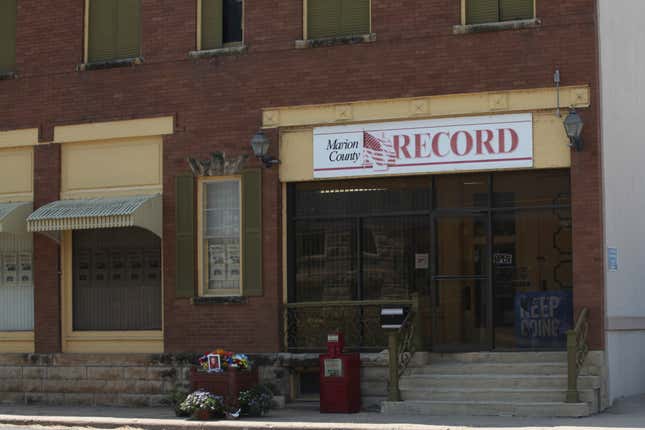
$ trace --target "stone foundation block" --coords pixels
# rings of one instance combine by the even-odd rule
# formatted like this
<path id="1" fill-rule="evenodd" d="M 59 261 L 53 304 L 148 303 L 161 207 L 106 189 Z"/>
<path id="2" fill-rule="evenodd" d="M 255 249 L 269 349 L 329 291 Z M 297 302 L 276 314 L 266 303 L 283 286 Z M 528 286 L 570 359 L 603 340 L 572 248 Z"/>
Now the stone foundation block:
<path id="1" fill-rule="evenodd" d="M 28 367 L 24 367 L 22 371 L 22 376 L 23 378 L 32 379 L 41 379 L 45 378 L 46 374 L 46 367 L 30 366 Z"/>
<path id="2" fill-rule="evenodd" d="M 130 380 L 144 380 L 148 379 L 149 374 L 148 373 L 148 368 L 144 367 L 126 367 L 124 370 L 124 378 Z"/>
<path id="3" fill-rule="evenodd" d="M 47 379 L 70 380 L 85 379 L 87 375 L 85 367 L 48 367 L 47 370 Z"/>
<path id="4" fill-rule="evenodd" d="M 18 379 L 22 377 L 22 369 L 21 367 L 13 366 L 2 366 L 4 367 L 0 367 L 0 379 Z"/>
<path id="5" fill-rule="evenodd" d="M 24 393 L 20 392 L 0 392 L 0 403 L 7 404 L 25 403 L 25 397 Z"/>
<path id="6" fill-rule="evenodd" d="M 88 379 L 111 380 L 115 380 L 122 379 L 124 375 L 123 367 L 87 367 L 86 371 Z"/>

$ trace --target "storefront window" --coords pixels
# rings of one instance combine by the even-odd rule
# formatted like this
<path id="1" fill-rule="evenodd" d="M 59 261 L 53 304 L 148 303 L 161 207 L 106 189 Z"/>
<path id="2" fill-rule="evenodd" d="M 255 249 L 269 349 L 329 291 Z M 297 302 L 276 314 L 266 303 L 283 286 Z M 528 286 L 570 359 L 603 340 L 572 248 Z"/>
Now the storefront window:
<path id="1" fill-rule="evenodd" d="M 0 233 L 0 331 L 28 331 L 33 330 L 34 319 L 33 292 L 32 234 L 18 234 Z"/>
<path id="2" fill-rule="evenodd" d="M 423 345 L 436 350 L 543 349 L 564 347 L 566 329 L 570 328 L 572 316 L 572 250 L 569 173 L 565 170 L 547 170 L 478 174 L 442 175 L 431 177 L 387 178 L 374 180 L 322 182 L 291 185 L 289 193 L 288 292 L 290 306 L 288 340 L 291 349 L 320 344 L 325 332 L 339 328 L 345 330 L 349 345 L 360 348 L 374 347 L 385 341 L 378 326 L 378 306 L 369 303 L 414 298 L 418 302 L 417 329 Z"/>
<path id="3" fill-rule="evenodd" d="M 202 269 L 203 287 L 202 294 L 207 295 L 239 295 L 241 291 L 241 183 L 239 179 L 217 179 L 204 181 L 201 185 L 202 189 L 201 239 L 200 244 L 203 256 Z"/>
<path id="4" fill-rule="evenodd" d="M 73 327 L 75 331 L 97 330 L 161 330 L 161 243 L 157 236 L 145 229 L 129 228 L 86 230 L 78 230 L 73 232 Z"/>

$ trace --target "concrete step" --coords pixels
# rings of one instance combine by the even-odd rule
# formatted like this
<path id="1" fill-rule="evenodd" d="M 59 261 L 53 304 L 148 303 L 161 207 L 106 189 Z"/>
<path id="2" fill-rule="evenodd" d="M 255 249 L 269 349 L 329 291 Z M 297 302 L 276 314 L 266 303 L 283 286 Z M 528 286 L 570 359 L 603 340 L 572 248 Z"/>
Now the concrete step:
<path id="1" fill-rule="evenodd" d="M 421 415 L 464 416 L 512 416 L 535 417 L 581 417 L 591 415 L 590 406 L 586 403 L 540 402 L 489 402 L 467 401 L 458 402 L 450 401 L 412 401 L 394 402 L 384 401 L 381 408 L 382 413 L 397 415 Z"/>
<path id="2" fill-rule="evenodd" d="M 483 362 L 494 363 L 536 363 L 541 362 L 558 363 L 566 363 L 566 351 L 542 351 L 538 352 L 526 351 L 516 351 L 514 352 L 482 352 L 460 353 L 447 353 L 417 352 L 412 363 L 413 366 L 422 366 L 428 364 L 432 365 L 443 362 L 452 363 L 479 363 Z"/>
<path id="3" fill-rule="evenodd" d="M 538 375 L 567 375 L 567 367 L 566 363 L 556 362 L 537 362 L 505 363 L 491 363 L 487 362 L 481 363 L 442 363 L 444 362 L 422 367 L 409 368 L 406 372 L 407 375 L 454 374 L 515 374 Z"/>
<path id="4" fill-rule="evenodd" d="M 499 374 L 498 375 L 484 374 L 417 374 L 419 375 L 404 376 L 400 379 L 399 386 L 400 390 L 412 390 L 429 387 L 438 388 L 523 388 L 529 389 L 538 388 L 550 388 L 567 390 L 567 375 L 561 375 Z M 596 376 L 579 376 L 578 381 L 579 389 L 595 389 L 600 387 L 600 378 Z"/>
<path id="5" fill-rule="evenodd" d="M 566 399 L 566 391 L 559 389 L 520 389 L 508 388 L 504 389 L 496 388 L 480 388 L 476 389 L 454 388 L 424 388 L 426 389 L 404 390 L 400 390 L 403 401 L 412 400 L 441 401 L 471 401 L 526 402 L 564 402 Z M 580 391 L 580 400 L 586 402 L 593 403 L 596 398 L 596 391 L 591 389 Z"/>

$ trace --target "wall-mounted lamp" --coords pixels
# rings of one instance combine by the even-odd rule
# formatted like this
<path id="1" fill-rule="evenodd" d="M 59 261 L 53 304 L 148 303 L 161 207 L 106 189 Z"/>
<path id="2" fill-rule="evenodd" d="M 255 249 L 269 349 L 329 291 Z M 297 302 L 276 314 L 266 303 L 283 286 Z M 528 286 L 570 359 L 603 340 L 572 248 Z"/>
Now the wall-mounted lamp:
<path id="1" fill-rule="evenodd" d="M 581 136 L 581 134 L 584 124 L 581 118 L 576 111 L 575 108 L 571 107 L 569 113 L 564 121 L 564 127 L 567 135 L 570 141 L 570 146 L 574 151 L 578 151 L 582 150 L 583 142 Z"/>
<path id="2" fill-rule="evenodd" d="M 270 167 L 275 164 L 279 164 L 281 162 L 279 160 L 267 155 L 268 150 L 271 142 L 261 129 L 253 137 L 251 141 L 251 145 L 254 155 L 264 163 L 265 167 Z"/>

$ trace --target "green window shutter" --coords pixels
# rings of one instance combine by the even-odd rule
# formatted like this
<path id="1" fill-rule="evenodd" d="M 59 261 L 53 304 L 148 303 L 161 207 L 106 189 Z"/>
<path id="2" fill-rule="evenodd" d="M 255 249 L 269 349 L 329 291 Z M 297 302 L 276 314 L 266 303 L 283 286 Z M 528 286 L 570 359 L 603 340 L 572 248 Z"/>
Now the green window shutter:
<path id="1" fill-rule="evenodd" d="M 204 50 L 221 48 L 223 45 L 223 0 L 202 0 L 201 23 L 201 49 Z"/>
<path id="2" fill-rule="evenodd" d="M 15 69 L 15 54 L 16 32 L 16 14 L 17 10 L 16 5 L 16 0 L 0 0 L 0 72 L 11 71 Z"/>
<path id="3" fill-rule="evenodd" d="M 243 228 L 243 295 L 248 296 L 263 296 L 262 279 L 262 182 L 261 177 L 262 173 L 261 169 L 251 169 L 243 172 L 242 182 L 243 200 L 242 210 Z"/>
<path id="4" fill-rule="evenodd" d="M 193 297 L 194 293 L 196 265 L 195 264 L 195 238 L 194 223 L 195 217 L 194 180 L 193 176 L 177 176 L 175 185 L 176 201 L 176 253 L 175 294 L 177 298 Z"/>
<path id="5" fill-rule="evenodd" d="M 513 20 L 532 19 L 534 16 L 534 0 L 500 0 L 500 21 L 506 21 Z"/>
<path id="6" fill-rule="evenodd" d="M 355 35 L 366 34 L 370 32 L 370 0 L 342 0 L 341 21 L 341 35 Z"/>
<path id="7" fill-rule="evenodd" d="M 467 19 L 467 24 L 477 24 L 493 22 L 499 22 L 499 5 L 498 0 L 466 0 L 467 9 L 466 13 Z"/>
<path id="8" fill-rule="evenodd" d="M 116 58 L 116 48 L 115 44 L 117 24 L 117 2 L 114 0 L 90 0 L 89 23 L 89 35 L 88 62 L 104 61 Z"/>
<path id="9" fill-rule="evenodd" d="M 141 14 L 140 0 L 115 0 L 117 4 L 117 10 L 116 49 L 116 58 L 134 58 L 140 55 Z"/>
<path id="10" fill-rule="evenodd" d="M 343 0 L 308 0 L 307 7 L 307 38 L 312 39 L 337 36 L 342 31 L 340 27 L 342 6 Z"/>

